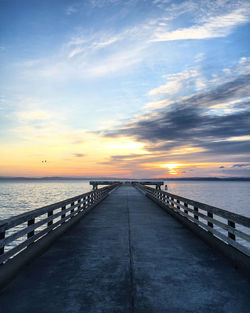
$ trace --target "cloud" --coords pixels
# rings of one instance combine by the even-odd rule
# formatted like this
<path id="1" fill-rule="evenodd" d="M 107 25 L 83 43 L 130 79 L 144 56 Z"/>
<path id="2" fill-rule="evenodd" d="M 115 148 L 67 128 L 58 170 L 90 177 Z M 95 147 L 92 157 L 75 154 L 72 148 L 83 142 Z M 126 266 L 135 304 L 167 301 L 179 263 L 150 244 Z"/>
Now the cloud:
<path id="1" fill-rule="evenodd" d="M 75 37 L 72 38 L 65 46 L 69 48 L 68 58 L 72 58 L 80 54 L 89 54 L 90 52 L 94 52 L 98 50 L 102 49 L 111 45 L 122 39 L 122 36 L 113 36 L 110 34 L 105 34 L 99 33 L 89 37 L 85 35 L 79 35 Z"/>
<path id="2" fill-rule="evenodd" d="M 142 49 L 138 48 L 138 50 L 134 49 L 134 50 L 118 52 L 117 54 L 114 54 L 106 58 L 105 62 L 100 62 L 94 66 L 87 68 L 85 73 L 88 76 L 96 77 L 110 75 L 131 67 L 141 62 L 142 61 L 141 56 L 139 51 Z"/>
<path id="3" fill-rule="evenodd" d="M 185 71 L 181 73 L 171 74 L 165 75 L 165 77 L 168 81 L 166 84 L 151 90 L 148 94 L 151 96 L 155 96 L 159 95 L 166 94 L 172 95 L 178 93 L 185 83 L 189 80 L 193 78 L 198 76 L 198 71 L 193 69 L 191 70 Z"/>
<path id="4" fill-rule="evenodd" d="M 56 80 L 60 81 L 65 80 L 75 80 L 99 77 L 103 77 L 117 73 L 119 74 L 128 70 L 135 69 L 137 65 L 150 58 L 157 50 L 158 45 L 154 42 L 169 40 L 213 38 L 228 35 L 237 25 L 241 25 L 249 20 L 247 5 L 237 2 L 237 6 L 232 6 L 228 1 L 213 1 L 213 5 L 209 5 L 207 1 L 203 2 L 199 5 L 194 1 L 185 1 L 181 3 L 181 7 L 173 2 L 159 1 L 154 4 L 166 6 L 166 10 L 161 10 L 159 17 L 153 19 L 151 15 L 145 17 L 138 22 L 122 28 L 109 28 L 105 26 L 97 31 L 92 30 L 87 32 L 82 28 L 73 31 L 67 40 L 61 46 L 55 54 L 41 60 L 28 60 L 23 63 L 23 71 L 24 77 L 32 78 L 41 76 L 44 79 Z M 185 81 L 180 79 L 168 78 L 166 84 L 152 90 L 151 95 L 161 95 L 166 93 L 172 95 L 180 91 Z M 190 20 L 194 25 L 187 28 L 169 30 L 171 23 L 168 21 L 182 12 L 184 14 L 191 13 L 192 17 Z M 136 2 L 124 4 L 122 2 L 114 0 L 93 1 L 92 8 L 101 7 L 112 4 L 119 4 L 123 6 L 137 6 Z M 84 9 L 84 2 L 77 2 L 67 8 L 66 13 L 70 15 Z M 206 83 L 205 79 L 199 78 L 195 84 L 198 89 L 205 87 Z M 196 58 L 196 62 L 201 62 L 203 55 L 201 52 Z M 198 11 L 199 21 L 194 20 Z M 116 14 L 115 20 L 119 18 L 119 13 Z M 220 10 L 214 10 L 214 7 L 220 7 Z M 220 12 L 226 12 L 223 16 Z"/>
<path id="5" fill-rule="evenodd" d="M 180 80 L 174 80 L 170 81 L 164 85 L 160 86 L 160 87 L 153 89 L 149 92 L 149 95 L 152 96 L 164 94 L 168 94 L 170 95 L 178 93 L 182 86 L 182 84 Z"/>
<path id="6" fill-rule="evenodd" d="M 210 38 L 225 37 L 231 33 L 234 28 L 249 21 L 250 17 L 247 10 L 245 8 L 241 8 L 227 14 L 219 16 L 214 16 L 210 17 L 208 21 L 201 25 L 196 25 L 186 28 L 177 29 L 172 31 L 164 31 L 164 28 L 160 31 L 156 31 L 151 41 L 171 41 L 176 40 L 199 39 L 205 39 Z"/>
<path id="7" fill-rule="evenodd" d="M 218 167 L 222 169 L 226 167 L 224 166 L 220 166 L 221 167 Z"/>
<path id="8" fill-rule="evenodd" d="M 250 73 L 250 57 L 241 57 L 238 63 L 237 69 L 236 70 L 240 73 L 242 74 L 246 73 Z"/>
<path id="9" fill-rule="evenodd" d="M 233 168 L 237 168 L 248 167 L 250 166 L 250 164 L 244 163 L 246 164 L 242 163 L 244 164 L 235 164 L 231 167 Z"/>
<path id="10" fill-rule="evenodd" d="M 132 160 L 140 158 L 140 159 L 146 157 L 144 156 L 149 156 L 146 154 L 131 154 L 127 155 L 115 155 L 111 156 L 112 161 L 117 161 L 119 162 L 125 160 Z"/>
<path id="11" fill-rule="evenodd" d="M 202 143 L 203 147 L 206 148 L 206 154 L 213 153 L 211 154 L 230 155 L 249 155 L 250 153 L 250 141 L 229 141 L 225 140 L 225 141 L 212 142 L 208 143 L 209 142 Z M 233 125 L 231 126 L 235 126 L 237 125 Z"/>
<path id="12" fill-rule="evenodd" d="M 128 70 L 138 63 L 142 61 L 138 56 L 137 51 L 131 51 L 127 53 L 125 52 L 114 54 L 105 58 L 102 61 L 96 60 L 92 63 L 85 60 L 79 61 L 79 60 L 71 62 L 66 61 L 50 64 L 46 64 L 36 69 L 34 67 L 35 72 L 43 78 L 53 80 L 59 81 L 70 80 L 77 80 L 108 76 L 117 73 Z M 34 74 L 31 73 L 34 71 L 30 71 L 30 76 Z"/>
<path id="13" fill-rule="evenodd" d="M 164 107 L 165 108 L 170 105 L 175 101 L 172 100 L 165 99 L 161 100 L 158 100 L 152 101 L 148 103 L 143 107 L 146 109 L 155 109 Z"/>
<path id="14" fill-rule="evenodd" d="M 67 7 L 65 11 L 66 11 L 66 15 L 71 15 L 79 11 L 79 7 L 80 9 L 79 5 L 75 4 L 76 5 L 72 5 L 68 7 Z"/>
<path id="15" fill-rule="evenodd" d="M 161 99 L 157 99 L 148 103 L 144 107 L 144 109 L 157 109 L 164 108 L 176 105 L 178 99 L 178 103 L 185 103 L 185 101 L 190 101 L 190 98 L 198 104 L 197 99 L 201 102 L 200 97 L 204 97 L 204 104 L 206 99 L 206 95 L 210 93 L 210 91 L 216 92 L 214 104 L 211 103 L 210 108 L 213 109 L 216 114 L 223 114 L 232 112 L 234 110 L 244 109 L 247 103 L 250 99 L 250 96 L 247 91 L 248 85 L 244 84 L 240 86 L 242 78 L 247 77 L 246 75 L 250 74 L 250 58 L 246 57 L 241 57 L 237 63 L 233 66 L 222 70 L 216 77 L 212 74 L 212 78 L 204 78 L 198 67 L 186 70 L 182 72 L 173 74 L 164 75 L 163 77 L 167 79 L 167 83 L 151 90 L 148 93 L 149 96 L 161 96 Z M 228 90 L 229 97 L 221 96 L 226 100 L 224 101 L 218 102 L 219 94 L 225 91 L 220 88 L 222 80 L 225 84 L 227 83 L 231 91 Z M 240 96 L 245 93 L 245 102 Z M 199 92 L 191 94 L 189 93 L 195 91 Z M 185 93 L 188 95 L 181 96 L 181 94 Z M 178 98 L 172 97 L 177 94 Z M 234 94 L 233 99 L 230 94 Z M 239 78 L 239 84 L 236 82 Z M 211 100 L 211 96 L 209 100 L 209 103 Z"/>
<path id="16" fill-rule="evenodd" d="M 16 112 L 15 114 L 18 120 L 21 121 L 38 121 L 49 120 L 51 117 L 51 113 L 47 111 L 43 110 L 36 110 L 32 111 L 24 111 Z"/>
<path id="17" fill-rule="evenodd" d="M 203 53 L 198 53 L 195 57 L 194 59 L 195 63 L 199 63 L 203 61 L 205 56 L 205 54 Z"/>
<path id="18" fill-rule="evenodd" d="M 91 0 L 89 1 L 92 7 L 95 8 L 101 8 L 108 5 L 116 5 L 122 2 L 119 0 Z"/>
<path id="19" fill-rule="evenodd" d="M 186 146 L 197 148 L 201 148 L 200 154 L 245 154 L 250 153 L 250 140 L 247 139 L 250 134 L 250 111 L 249 109 L 250 101 L 245 99 L 249 92 L 250 84 L 250 75 L 246 75 L 237 78 L 208 91 L 187 97 L 179 102 L 176 100 L 171 104 L 161 108 L 155 115 L 150 112 L 141 116 L 123 127 L 110 132 L 106 132 L 105 136 L 127 136 L 132 137 L 140 142 L 147 142 L 147 151 L 154 152 L 169 152 L 172 150 Z M 224 103 L 238 99 L 235 103 L 236 108 L 241 106 L 241 110 L 233 109 L 226 114 L 221 114 L 213 110 L 213 106 L 219 103 Z M 195 152 L 190 149 L 190 153 Z M 238 138 L 245 138 L 241 140 Z"/>
<path id="20" fill-rule="evenodd" d="M 84 154 L 82 153 L 74 153 L 73 156 L 77 158 L 81 158 L 87 155 Z"/>
<path id="21" fill-rule="evenodd" d="M 67 15 L 71 15 L 80 11 L 82 11 L 87 8 L 85 8 L 86 2 L 89 4 L 92 9 L 100 9 L 108 5 L 116 5 L 122 2 L 119 0 L 80 0 L 80 1 L 78 0 L 78 2 L 76 2 L 72 5 L 68 6 L 66 9 L 66 13 Z"/>
<path id="22" fill-rule="evenodd" d="M 186 1 L 182 1 L 162 0 L 157 0 L 153 1 L 153 3 L 162 10 L 166 11 L 167 12 L 168 20 L 173 20 L 183 15 L 192 14 L 195 12 L 198 14 L 200 9 L 202 9 L 202 3 L 197 4 L 199 2 L 190 0 Z"/>
<path id="23" fill-rule="evenodd" d="M 19 142 L 23 140 L 26 141 L 31 141 L 35 139 L 45 141 L 46 137 L 50 142 L 58 133 L 66 128 L 65 122 L 66 118 L 65 109 L 62 108 L 59 113 L 53 106 L 53 101 L 44 98 L 42 99 L 30 97 L 22 97 L 14 97 L 12 101 L 16 103 L 16 105 L 13 109 L 8 115 L 11 127 L 9 129 L 9 133 L 13 136 L 17 138 Z"/>
<path id="24" fill-rule="evenodd" d="M 117 32 L 116 34 L 112 31 L 101 31 L 97 32 L 93 35 L 89 35 L 84 32 L 72 36 L 67 42 L 63 44 L 61 50 L 56 54 L 43 59 L 26 61 L 18 65 L 23 72 L 23 76 L 28 78 L 41 77 L 46 79 L 62 81 L 65 80 L 77 80 L 108 76 L 116 73 L 120 74 L 122 71 L 126 71 L 134 67 L 142 62 L 147 54 L 146 49 L 148 43 L 141 38 L 137 40 L 137 29 L 129 29 L 122 32 Z"/>

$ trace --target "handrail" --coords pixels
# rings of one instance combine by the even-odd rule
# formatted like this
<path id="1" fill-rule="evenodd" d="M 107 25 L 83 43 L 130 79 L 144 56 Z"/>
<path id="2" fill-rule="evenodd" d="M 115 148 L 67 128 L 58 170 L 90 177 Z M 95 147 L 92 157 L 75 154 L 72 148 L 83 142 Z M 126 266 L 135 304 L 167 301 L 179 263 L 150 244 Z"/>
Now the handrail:
<path id="1" fill-rule="evenodd" d="M 136 183 L 133 185 L 143 191 L 153 199 L 167 207 L 171 210 L 187 219 L 227 244 L 235 248 L 250 257 L 250 251 L 249 247 L 250 239 L 250 218 L 234 213 L 212 206 L 196 201 L 192 200 L 164 191 L 155 189 Z"/>
<path id="2" fill-rule="evenodd" d="M 80 213 L 86 213 L 94 206 L 101 201 L 115 188 L 121 184 L 117 183 L 115 184 L 92 191 L 49 205 L 3 220 L 0 223 L 0 264 L 7 262 L 9 259 L 14 257 L 24 249 L 33 244 L 38 240 L 47 235 L 56 228 L 69 221 Z M 23 237 L 23 241 L 19 239 Z M 15 241 L 19 240 L 19 242 Z"/>

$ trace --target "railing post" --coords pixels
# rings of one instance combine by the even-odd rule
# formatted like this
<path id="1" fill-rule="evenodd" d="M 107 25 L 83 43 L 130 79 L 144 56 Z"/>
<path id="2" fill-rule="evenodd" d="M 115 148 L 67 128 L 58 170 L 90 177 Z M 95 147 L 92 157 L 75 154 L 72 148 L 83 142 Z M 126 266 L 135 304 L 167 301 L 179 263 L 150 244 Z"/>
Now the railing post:
<path id="1" fill-rule="evenodd" d="M 162 192 L 161 194 L 161 200 L 164 204 L 165 202 L 165 196 Z"/>
<path id="2" fill-rule="evenodd" d="M 211 218 L 213 218 L 213 213 L 209 212 L 207 212 L 207 216 Z M 212 228 L 213 228 L 213 223 L 209 221 L 208 220 L 207 225 Z"/>
<path id="3" fill-rule="evenodd" d="M 5 231 L 1 231 L 0 234 L 0 240 L 6 239 L 5 238 Z M 4 246 L 0 248 L 0 255 L 4 254 L 4 249 L 5 247 Z"/>
<path id="4" fill-rule="evenodd" d="M 168 206 L 170 202 L 169 200 L 169 196 L 167 194 L 167 202 Z"/>
<path id="5" fill-rule="evenodd" d="M 78 206 L 78 210 L 80 210 L 81 206 L 80 204 L 81 200 L 82 199 L 78 199 L 78 201 L 77 201 L 79 205 Z"/>
<path id="6" fill-rule="evenodd" d="M 61 219 L 65 218 L 66 214 L 65 213 L 61 215 Z M 63 206 L 61 210 L 62 211 L 64 211 L 66 208 L 66 206 Z"/>
<path id="7" fill-rule="evenodd" d="M 184 213 L 188 214 L 188 210 L 184 209 Z M 187 207 L 188 207 L 188 205 L 185 201 L 184 206 Z"/>
<path id="8" fill-rule="evenodd" d="M 53 214 L 53 210 L 48 212 L 48 217 L 52 216 Z M 48 225 L 48 227 L 52 225 L 53 224 L 53 220 L 49 221 L 47 225 Z"/>
<path id="9" fill-rule="evenodd" d="M 233 240 L 237 239 L 235 237 L 235 233 L 234 235 L 231 231 L 230 233 L 230 229 L 228 232 L 228 237 Z M 232 221 L 228 220 L 228 226 L 233 227 L 231 228 L 235 228 L 235 223 Z"/>
<path id="10" fill-rule="evenodd" d="M 162 201 L 161 200 L 161 195 L 156 188 L 156 192 L 158 200 Z"/>
<path id="11" fill-rule="evenodd" d="M 74 206 L 75 203 L 73 201 L 71 204 L 71 207 Z M 74 212 L 74 208 L 70 210 L 71 214 Z"/>
<path id="12" fill-rule="evenodd" d="M 180 206 L 177 205 L 177 209 L 180 210 Z M 180 202 L 177 198 L 177 202 L 179 205 Z"/>
<path id="13" fill-rule="evenodd" d="M 164 193 L 163 195 L 163 199 L 162 200 L 165 205 L 166 203 L 166 197 L 167 197 Z"/>
<path id="14" fill-rule="evenodd" d="M 174 202 L 174 198 L 172 197 L 170 197 L 170 201 L 171 200 Z M 171 201 L 170 204 L 174 209 L 174 205 Z"/>
<path id="15" fill-rule="evenodd" d="M 195 214 L 197 212 L 198 213 L 198 207 L 194 207 L 194 218 L 197 220 L 199 220 L 199 219 L 198 215 Z"/>
<path id="16" fill-rule="evenodd" d="M 30 226 L 34 224 L 35 220 L 34 218 L 29 220 L 28 221 L 28 226 Z M 32 232 L 27 233 L 27 238 L 29 238 L 33 236 L 34 236 L 34 230 L 30 231 Z"/>
<path id="17" fill-rule="evenodd" d="M 85 209 L 87 209 L 89 205 L 89 196 L 88 194 L 85 198 L 86 202 L 85 200 Z"/>

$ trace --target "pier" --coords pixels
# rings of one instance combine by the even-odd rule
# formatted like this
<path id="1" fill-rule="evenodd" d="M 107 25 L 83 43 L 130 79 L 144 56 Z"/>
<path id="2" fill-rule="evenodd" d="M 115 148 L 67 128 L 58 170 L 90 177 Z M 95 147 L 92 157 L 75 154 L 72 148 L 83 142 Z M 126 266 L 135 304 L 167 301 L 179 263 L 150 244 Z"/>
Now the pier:
<path id="1" fill-rule="evenodd" d="M 129 181 L 125 180 L 127 181 L 119 181 L 119 184 L 135 184 L 139 183 L 140 185 L 147 186 L 155 186 L 155 187 L 157 190 L 161 190 L 161 186 L 165 185 L 164 184 L 164 182 L 160 181 L 134 181 L 136 180 Z M 92 185 L 94 190 L 98 189 L 98 186 L 104 185 L 105 186 L 112 185 L 117 183 L 117 181 L 103 181 L 97 180 L 99 181 L 90 181 L 90 185 Z"/>
<path id="2" fill-rule="evenodd" d="M 250 219 L 246 217 L 163 191 L 135 181 L 125 183 L 116 181 L 112 184 L 92 191 L 0 222 L 0 309 L 0 313 L 47 312 L 73 313 L 84 312 L 88 313 L 115 312 L 133 313 L 222 312 L 249 312 L 250 302 L 250 254 L 249 250 L 250 234 Z"/>

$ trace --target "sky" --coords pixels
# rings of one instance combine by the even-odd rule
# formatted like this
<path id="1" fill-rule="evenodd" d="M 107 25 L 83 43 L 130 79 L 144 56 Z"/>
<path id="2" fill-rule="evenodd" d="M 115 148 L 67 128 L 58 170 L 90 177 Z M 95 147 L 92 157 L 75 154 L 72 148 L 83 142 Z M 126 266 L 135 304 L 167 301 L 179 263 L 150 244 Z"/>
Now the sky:
<path id="1" fill-rule="evenodd" d="M 0 0 L 0 176 L 22 176 L 33 177 L 56 176 L 152 178 L 171 177 L 226 177 L 237 176 L 250 177 L 250 2 L 245 0 L 174 0 L 21 0 Z"/>

